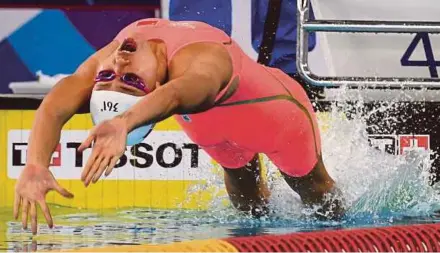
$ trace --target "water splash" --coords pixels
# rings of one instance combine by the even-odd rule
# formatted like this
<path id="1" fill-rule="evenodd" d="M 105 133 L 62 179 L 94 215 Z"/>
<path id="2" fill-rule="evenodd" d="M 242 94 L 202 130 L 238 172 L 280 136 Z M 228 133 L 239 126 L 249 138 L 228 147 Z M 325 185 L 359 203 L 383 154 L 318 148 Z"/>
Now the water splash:
<path id="1" fill-rule="evenodd" d="M 343 102 L 333 106 L 327 131 L 323 131 L 323 147 L 324 161 L 328 164 L 329 172 L 340 185 L 347 199 L 349 209 L 348 216 L 359 216 L 367 213 L 376 216 L 391 217 L 405 215 L 427 215 L 435 211 L 440 199 L 438 193 L 435 188 L 429 186 L 430 170 L 432 162 L 430 151 L 414 151 L 398 156 L 379 151 L 369 145 L 367 130 L 376 126 L 367 126 L 366 119 L 378 111 L 385 112 L 382 122 L 389 124 L 395 124 L 398 120 L 391 112 L 390 108 L 396 108 L 403 105 L 399 103 L 397 98 L 391 102 L 382 103 L 371 111 L 366 113 L 363 112 L 363 99 L 359 91 L 357 99 L 358 103 L 354 105 L 349 103 Z M 350 115 L 350 120 L 344 117 L 337 117 L 344 111 L 353 111 L 357 113 Z M 342 89 L 339 95 L 343 98 L 346 90 Z"/>
<path id="2" fill-rule="evenodd" d="M 397 100 L 382 103 L 371 111 L 365 112 L 363 105 L 364 101 L 360 90 L 356 97 L 350 94 L 352 100 L 356 100 L 356 103 L 346 101 L 346 89 L 340 89 L 338 103 L 332 104 L 330 112 L 320 113 L 319 122 L 321 131 L 323 158 L 329 173 L 335 180 L 343 192 L 348 211 L 346 220 L 351 221 L 356 218 L 363 219 L 367 217 L 379 219 L 383 219 L 387 222 L 403 216 L 412 216 L 429 215 L 439 208 L 440 198 L 437 190 L 429 185 L 429 170 L 432 162 L 431 153 L 426 151 L 414 152 L 404 155 L 393 155 L 377 150 L 369 145 L 367 129 L 373 129 L 378 126 L 367 125 L 366 119 L 374 113 L 380 112 L 384 113 L 387 124 L 393 125 L 399 120 L 387 112 L 399 105 Z M 278 169 L 264 156 L 264 164 L 268 169 L 267 173 L 268 181 L 272 194 L 270 198 L 270 207 L 274 212 L 276 218 L 303 219 L 305 214 L 310 214 L 313 210 L 305 209 L 301 203 L 298 195 L 292 191 L 279 174 Z M 227 195 L 220 195 L 211 202 L 210 207 L 211 212 L 220 219 L 223 217 L 232 215 L 234 211 L 230 205 L 223 205 L 227 199 Z M 216 171 L 208 181 L 207 185 L 217 193 L 221 192 L 224 188 L 223 179 L 221 171 Z M 208 190 L 198 186 L 193 190 Z M 243 218 L 237 215 L 237 219 Z"/>

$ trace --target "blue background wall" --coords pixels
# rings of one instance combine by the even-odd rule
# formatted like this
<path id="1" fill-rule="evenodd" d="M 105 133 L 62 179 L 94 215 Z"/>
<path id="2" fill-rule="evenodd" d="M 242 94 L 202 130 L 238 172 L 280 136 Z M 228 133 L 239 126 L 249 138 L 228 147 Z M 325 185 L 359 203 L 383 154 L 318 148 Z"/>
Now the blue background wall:
<path id="1" fill-rule="evenodd" d="M 113 9 L 103 10 L 88 10 L 84 9 L 68 10 L 47 9 L 35 10 L 38 14 L 26 19 L 21 26 L 15 27 L 13 31 L 0 40 L 0 93 L 13 93 L 8 87 L 10 82 L 27 81 L 37 80 L 35 74 L 39 69 L 45 74 L 51 75 L 72 73 L 80 63 L 99 48 L 108 43 L 126 25 L 138 19 L 154 17 L 154 10 L 150 8 L 133 8 L 122 10 Z M 14 11 L 13 15 L 24 15 L 25 9 L 9 10 L 9 12 Z M 2 22 L 3 29 L 7 28 L 8 20 Z"/>

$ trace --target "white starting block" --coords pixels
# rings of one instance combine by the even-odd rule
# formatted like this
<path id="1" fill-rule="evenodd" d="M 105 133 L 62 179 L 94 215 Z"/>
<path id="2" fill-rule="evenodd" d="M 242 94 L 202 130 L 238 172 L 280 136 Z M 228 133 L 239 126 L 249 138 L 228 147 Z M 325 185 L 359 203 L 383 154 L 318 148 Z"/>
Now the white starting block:
<path id="1" fill-rule="evenodd" d="M 44 74 L 40 71 L 39 70 L 36 74 L 38 77 L 38 81 L 20 82 L 12 82 L 9 84 L 9 88 L 13 91 L 14 94 L 46 94 L 52 89 L 55 84 L 63 78 L 69 75 L 64 74 L 58 74 L 53 76 L 49 76 Z"/>

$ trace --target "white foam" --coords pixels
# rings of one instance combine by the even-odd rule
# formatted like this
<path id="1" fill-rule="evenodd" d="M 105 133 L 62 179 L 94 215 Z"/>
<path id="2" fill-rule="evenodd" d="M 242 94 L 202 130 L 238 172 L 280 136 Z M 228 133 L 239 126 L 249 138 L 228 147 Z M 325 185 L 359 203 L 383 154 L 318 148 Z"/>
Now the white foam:
<path id="1" fill-rule="evenodd" d="M 319 121 L 321 130 L 323 158 L 329 173 L 335 180 L 344 193 L 344 197 L 350 214 L 354 215 L 363 213 L 378 214 L 385 212 L 403 212 L 407 215 L 413 215 L 427 214 L 440 203 L 440 198 L 435 188 L 429 186 L 428 180 L 431 161 L 429 152 L 412 153 L 406 156 L 400 156 L 388 154 L 371 147 L 368 141 L 366 118 L 354 114 L 350 120 L 343 116 L 343 112 L 349 107 L 339 104 L 338 107 L 334 106 L 326 120 Z M 265 164 L 268 168 L 269 184 L 272 194 L 270 200 L 271 209 L 287 217 L 298 217 L 308 211 L 303 208 L 298 195 L 294 193 L 279 175 L 277 168 L 265 157 Z M 215 186 L 217 193 L 224 188 L 222 173 L 214 173 L 208 182 L 208 186 Z M 228 196 L 221 198 L 215 198 L 210 207 L 217 211 L 224 209 L 221 204 Z M 386 111 L 391 105 L 384 105 L 376 110 Z M 344 96 L 345 91 L 341 90 L 340 97 Z M 363 103 L 359 103 L 358 111 Z M 358 97 L 359 101 L 362 102 L 362 97 Z"/>

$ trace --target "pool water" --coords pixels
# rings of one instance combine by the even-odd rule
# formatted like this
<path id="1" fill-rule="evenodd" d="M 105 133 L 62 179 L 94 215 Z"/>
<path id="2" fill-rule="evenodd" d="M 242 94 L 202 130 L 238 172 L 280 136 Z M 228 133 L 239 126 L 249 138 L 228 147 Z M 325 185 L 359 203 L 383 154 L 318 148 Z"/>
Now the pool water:
<path id="1" fill-rule="evenodd" d="M 430 152 L 420 151 L 397 156 L 380 152 L 369 145 L 365 120 L 360 117 L 349 120 L 340 116 L 341 111 L 334 109 L 325 121 L 321 121 L 323 158 L 329 172 L 335 180 L 344 194 L 347 211 L 346 217 L 341 222 L 325 222 L 312 219 L 309 215 L 313 210 L 303 208 L 298 197 L 277 174 L 277 169 L 266 158 L 267 176 L 272 194 L 269 205 L 274 214 L 258 219 L 254 219 L 238 212 L 229 205 L 223 205 L 228 196 L 214 199 L 207 211 L 134 209 L 106 210 L 83 210 L 52 206 L 51 210 L 54 217 L 55 229 L 49 230 L 45 224 L 43 216 L 39 214 L 40 220 L 39 234 L 33 238 L 29 231 L 22 231 L 20 222 L 12 221 L 12 208 L 0 208 L 0 250 L 14 251 L 51 250 L 130 244 L 157 244 L 196 239 L 204 239 L 271 234 L 279 234 L 303 231 L 398 225 L 405 224 L 435 223 L 440 221 L 440 185 L 429 186 L 429 170 L 432 162 Z M 224 189 L 222 175 L 213 174 L 206 185 L 213 186 Z M 201 186 L 195 190 L 200 191 L 205 186 Z"/>
<path id="2" fill-rule="evenodd" d="M 10 209 L 0 209 L 1 218 L 0 225 L 0 250 L 5 251 L 59 250 L 86 247 L 99 247 L 117 245 L 158 244 L 197 239 L 204 239 L 221 238 L 233 236 L 245 236 L 271 234 L 278 234 L 327 229 L 337 229 L 358 227 L 387 226 L 405 224 L 434 223 L 440 221 L 440 216 L 434 214 L 421 217 L 415 217 L 402 214 L 391 213 L 380 215 L 359 215 L 355 217 L 348 217 L 340 222 L 322 222 L 310 219 L 299 219 L 295 217 L 284 217 L 280 215 L 259 219 L 255 219 L 239 214 L 233 210 L 219 216 L 214 212 L 205 211 L 163 210 L 137 209 L 113 211 L 87 212 L 52 206 L 55 224 L 54 229 L 50 230 L 42 223 L 39 227 L 39 234 L 33 238 L 30 232 L 21 230 L 21 223 L 11 220 L 12 214 Z"/>

